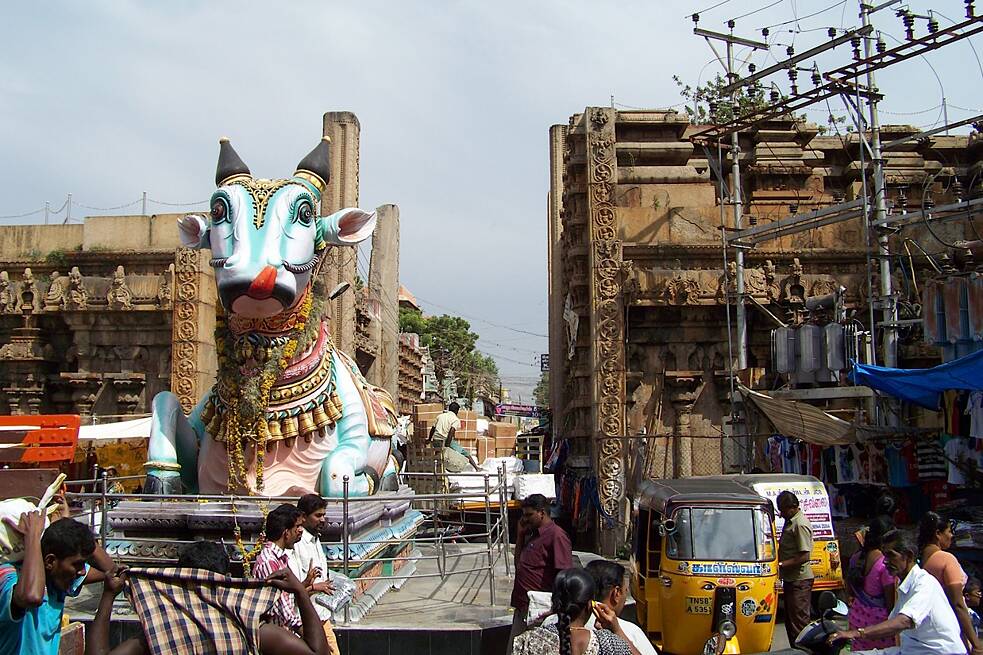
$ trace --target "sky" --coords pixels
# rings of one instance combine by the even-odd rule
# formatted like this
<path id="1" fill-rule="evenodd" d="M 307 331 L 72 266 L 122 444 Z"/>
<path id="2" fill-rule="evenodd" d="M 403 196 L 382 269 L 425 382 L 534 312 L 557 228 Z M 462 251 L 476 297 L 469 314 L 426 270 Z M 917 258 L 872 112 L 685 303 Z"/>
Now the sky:
<path id="1" fill-rule="evenodd" d="M 591 105 L 662 109 L 682 102 L 673 75 L 691 84 L 710 78 L 720 68 L 705 40 L 693 35 L 690 14 L 700 11 L 702 28 L 725 32 L 727 19 L 736 18 L 736 35 L 761 40 L 760 27 L 770 25 L 771 51 L 737 51 L 737 59 L 764 67 L 785 57 L 786 44 L 800 51 L 827 39 L 824 28 L 857 25 L 857 0 L 732 0 L 699 2 L 543 0 L 394 0 L 259 2 L 52 2 L 3 4 L 0 13 L 5 29 L 0 58 L 0 224 L 41 222 L 45 200 L 56 210 L 73 193 L 72 218 L 109 213 L 139 213 L 141 193 L 150 197 L 149 213 L 203 209 L 212 191 L 218 137 L 227 135 L 257 177 L 285 177 L 318 141 L 324 111 L 354 111 L 361 124 L 360 205 L 365 209 L 392 202 L 400 207 L 400 277 L 428 313 L 463 315 L 481 337 L 478 348 L 494 357 L 516 400 L 528 401 L 539 373 L 538 354 L 547 352 L 547 249 L 548 129 Z M 943 93 L 950 122 L 981 113 L 983 90 L 982 39 L 975 37 L 879 73 L 883 123 L 941 125 Z M 964 19 L 963 0 L 915 0 L 909 7 L 919 15 L 932 6 L 942 27 Z M 904 35 L 901 21 L 885 9 L 873 21 L 890 48 Z M 850 60 L 848 46 L 817 60 L 827 70 Z M 821 105 L 809 118 L 824 123 L 830 109 Z M 787 90 L 786 76 L 771 78 Z"/>

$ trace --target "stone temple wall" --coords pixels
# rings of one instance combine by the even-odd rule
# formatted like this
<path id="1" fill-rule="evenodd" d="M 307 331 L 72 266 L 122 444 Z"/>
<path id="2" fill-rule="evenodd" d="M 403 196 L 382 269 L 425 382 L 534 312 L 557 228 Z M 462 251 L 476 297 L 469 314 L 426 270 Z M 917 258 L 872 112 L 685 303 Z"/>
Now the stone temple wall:
<path id="1" fill-rule="evenodd" d="M 743 442 L 729 438 L 730 384 L 737 357 L 728 346 L 727 299 L 735 292 L 734 264 L 725 265 L 720 225 L 733 226 L 732 208 L 724 205 L 710 159 L 687 138 L 699 129 L 676 111 L 624 111 L 593 107 L 550 129 L 549 278 L 550 360 L 555 382 L 552 391 L 555 436 L 572 439 L 573 450 L 598 473 L 602 507 L 618 516 L 637 476 L 678 477 L 735 471 L 753 461 Z M 770 369 L 770 330 L 777 325 L 768 313 L 786 322 L 800 321 L 805 300 L 846 286 L 847 306 L 866 316 L 868 291 L 864 225 L 859 218 L 761 244 L 745 254 L 749 368 L 738 373 L 744 384 L 767 388 L 775 379 Z M 859 197 L 862 188 L 858 135 L 819 135 L 817 126 L 777 119 L 740 135 L 745 225 L 765 223 Z M 905 145 L 886 154 L 887 200 L 912 212 L 981 191 L 980 158 L 983 146 L 976 137 L 939 136 Z M 924 259 L 905 260 L 905 274 L 895 269 L 903 313 L 914 310 L 910 269 L 921 280 L 927 273 Z M 892 253 L 905 252 L 903 238 L 934 253 L 940 246 L 923 227 L 893 236 Z M 930 362 L 919 339 L 912 337 L 901 343 L 902 361 Z M 964 221 L 935 228 L 943 239 L 975 238 Z M 912 126 L 885 126 L 885 141 L 918 132 Z M 647 444 L 642 466 L 636 466 L 639 441 Z"/>

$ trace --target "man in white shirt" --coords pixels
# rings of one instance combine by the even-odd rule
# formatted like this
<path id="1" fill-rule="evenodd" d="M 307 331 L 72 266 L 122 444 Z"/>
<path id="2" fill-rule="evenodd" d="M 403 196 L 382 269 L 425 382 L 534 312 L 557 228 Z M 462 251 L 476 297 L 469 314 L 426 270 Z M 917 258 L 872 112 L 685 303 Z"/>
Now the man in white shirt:
<path id="1" fill-rule="evenodd" d="M 303 528 L 300 539 L 294 545 L 292 550 L 288 550 L 288 566 L 297 579 L 303 581 L 310 597 L 315 601 L 317 594 L 332 594 L 336 589 L 330 581 L 326 555 L 318 535 L 325 519 L 327 502 L 317 494 L 308 494 L 299 499 L 297 507 L 303 515 Z M 331 610 L 319 603 L 314 601 L 314 607 L 324 625 L 326 634 L 334 652 L 338 652 L 331 622 Z"/>
<path id="2" fill-rule="evenodd" d="M 595 600 L 609 606 L 617 616 L 623 611 L 627 600 L 626 570 L 623 566 L 615 562 L 603 560 L 595 560 L 587 564 L 585 568 L 594 580 L 596 585 Z M 657 652 L 642 628 L 635 624 L 619 618 L 618 622 L 624 634 L 640 655 L 657 655 Z M 594 630 L 596 623 L 595 617 L 592 613 L 585 624 L 586 628 Z M 547 617 L 543 622 L 544 626 L 556 623 L 558 617 L 554 614 Z"/>
<path id="3" fill-rule="evenodd" d="M 428 435 L 428 441 L 432 442 L 434 447 L 441 449 L 445 473 L 460 473 L 468 470 L 469 463 L 473 470 L 478 470 L 478 465 L 469 451 L 462 447 L 456 439 L 456 431 L 461 428 L 461 421 L 457 415 L 460 409 L 459 403 L 451 402 L 447 409 L 438 416 Z"/>
<path id="4" fill-rule="evenodd" d="M 882 537 L 882 549 L 885 559 L 885 566 L 899 581 L 896 601 L 887 621 L 867 627 L 834 633 L 829 639 L 830 644 L 837 640 L 858 638 L 877 639 L 891 637 L 900 633 L 900 649 L 884 649 L 906 655 L 965 655 L 967 650 L 961 639 L 960 627 L 945 592 L 936 578 L 915 564 L 915 550 L 905 543 L 899 530 L 891 530 Z"/>

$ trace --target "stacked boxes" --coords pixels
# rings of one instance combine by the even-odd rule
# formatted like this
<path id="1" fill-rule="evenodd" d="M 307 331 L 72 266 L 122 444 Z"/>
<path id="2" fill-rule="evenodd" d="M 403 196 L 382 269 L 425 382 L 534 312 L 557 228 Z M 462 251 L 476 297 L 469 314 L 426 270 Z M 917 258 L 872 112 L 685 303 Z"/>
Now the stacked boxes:
<path id="1" fill-rule="evenodd" d="M 489 422 L 488 434 L 489 438 L 493 440 L 495 452 L 500 456 L 507 456 L 513 453 L 515 446 L 517 428 L 516 424 L 500 422 Z"/>
<path id="2" fill-rule="evenodd" d="M 419 441 L 425 441 L 438 416 L 444 409 L 442 403 L 429 403 L 427 404 L 418 404 L 414 406 L 413 411 L 414 435 L 414 440 Z"/>
<path id="3" fill-rule="evenodd" d="M 477 455 L 477 442 L 478 438 L 477 431 L 477 416 L 475 412 L 461 409 L 458 413 L 458 417 L 461 423 L 461 427 L 456 432 L 456 438 L 462 447 L 470 451 L 473 455 Z M 479 463 L 482 460 L 478 459 Z"/>

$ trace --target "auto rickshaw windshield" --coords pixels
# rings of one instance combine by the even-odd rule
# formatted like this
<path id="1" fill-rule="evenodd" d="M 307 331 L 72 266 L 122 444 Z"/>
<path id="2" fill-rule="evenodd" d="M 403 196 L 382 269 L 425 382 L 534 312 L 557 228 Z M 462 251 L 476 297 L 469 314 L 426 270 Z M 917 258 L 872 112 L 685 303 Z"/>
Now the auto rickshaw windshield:
<path id="1" fill-rule="evenodd" d="M 673 559 L 688 560 L 769 561 L 774 558 L 774 539 L 769 515 L 761 508 L 709 508 L 696 507 L 679 509 L 674 516 L 675 529 L 666 536 L 666 554 Z"/>

